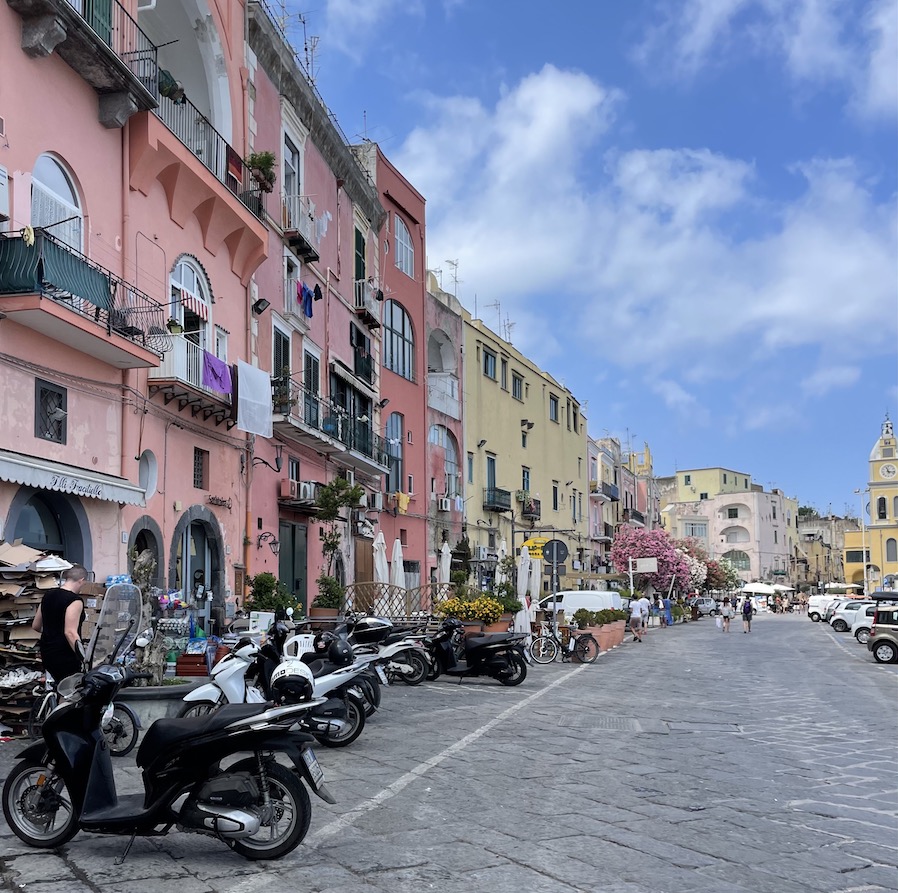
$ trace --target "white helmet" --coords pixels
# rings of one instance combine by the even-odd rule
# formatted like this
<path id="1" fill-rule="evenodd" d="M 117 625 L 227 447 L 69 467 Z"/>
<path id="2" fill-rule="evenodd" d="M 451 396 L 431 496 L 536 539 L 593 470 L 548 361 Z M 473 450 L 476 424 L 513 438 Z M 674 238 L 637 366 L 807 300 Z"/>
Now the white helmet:
<path id="1" fill-rule="evenodd" d="M 279 703 L 296 703 L 312 699 L 315 679 L 309 667 L 298 658 L 287 658 L 276 667 L 272 674 L 270 682 L 270 689 L 272 698 Z"/>

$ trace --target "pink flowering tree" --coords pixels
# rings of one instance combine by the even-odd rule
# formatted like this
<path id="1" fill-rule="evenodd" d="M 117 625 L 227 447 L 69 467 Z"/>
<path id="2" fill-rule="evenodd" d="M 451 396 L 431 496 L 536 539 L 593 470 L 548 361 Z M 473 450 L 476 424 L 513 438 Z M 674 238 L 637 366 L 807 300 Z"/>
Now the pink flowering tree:
<path id="1" fill-rule="evenodd" d="M 653 557 L 657 559 L 658 571 L 652 574 L 634 574 L 634 584 L 637 589 L 641 589 L 650 584 L 660 591 L 667 592 L 673 579 L 673 587 L 684 589 L 689 587 L 691 580 L 691 569 L 684 553 L 678 550 L 674 542 L 665 531 L 660 529 L 648 530 L 624 525 L 618 529 L 612 545 L 611 556 L 616 572 L 627 574 L 629 567 L 629 559 L 646 558 Z"/>

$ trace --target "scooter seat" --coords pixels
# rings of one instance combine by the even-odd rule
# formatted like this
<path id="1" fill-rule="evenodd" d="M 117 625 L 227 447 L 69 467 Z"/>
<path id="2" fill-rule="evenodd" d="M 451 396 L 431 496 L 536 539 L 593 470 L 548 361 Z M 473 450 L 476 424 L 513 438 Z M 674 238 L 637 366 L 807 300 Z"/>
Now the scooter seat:
<path id="1" fill-rule="evenodd" d="M 182 741 L 189 740 L 224 728 L 232 722 L 263 712 L 270 706 L 263 703 L 225 705 L 215 712 L 204 716 L 159 719 L 151 725 L 139 747 L 136 759 L 137 766 L 144 767 L 162 752 Z"/>
<path id="2" fill-rule="evenodd" d="M 478 647 L 484 645 L 516 640 L 522 638 L 520 633 L 494 633 L 481 636 L 473 636 L 467 639 L 465 643 L 466 648 Z"/>

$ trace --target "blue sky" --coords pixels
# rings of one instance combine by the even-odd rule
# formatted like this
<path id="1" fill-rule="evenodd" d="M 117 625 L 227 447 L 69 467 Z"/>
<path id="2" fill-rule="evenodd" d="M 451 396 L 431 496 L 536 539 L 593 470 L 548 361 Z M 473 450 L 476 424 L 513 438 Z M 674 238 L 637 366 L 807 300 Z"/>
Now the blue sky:
<path id="1" fill-rule="evenodd" d="M 736 469 L 822 510 L 858 513 L 854 488 L 866 484 L 868 455 L 886 411 L 898 418 L 898 239 L 895 198 L 898 151 L 898 5 L 892 0 L 567 0 L 552 4 L 504 0 L 320 0 L 314 9 L 291 2 L 290 13 L 304 13 L 307 34 L 318 37 L 314 68 L 320 92 L 351 140 L 374 139 L 427 199 L 428 265 L 443 270 L 443 286 L 454 291 L 449 259 L 458 260 L 458 297 L 497 331 L 512 322 L 511 340 L 586 402 L 590 433 L 653 448 L 656 475 L 714 464 Z M 299 49 L 304 32 L 294 16 L 291 33 Z"/>

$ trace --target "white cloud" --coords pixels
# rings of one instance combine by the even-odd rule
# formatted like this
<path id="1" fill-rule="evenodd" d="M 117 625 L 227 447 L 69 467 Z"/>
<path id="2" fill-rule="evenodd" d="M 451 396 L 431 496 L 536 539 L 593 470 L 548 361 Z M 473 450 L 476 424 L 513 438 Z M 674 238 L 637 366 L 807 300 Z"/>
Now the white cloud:
<path id="1" fill-rule="evenodd" d="M 821 397 L 838 388 L 848 388 L 860 379 L 860 370 L 857 366 L 841 365 L 821 367 L 801 380 L 801 389 L 806 395 L 814 397 Z"/>
<path id="2" fill-rule="evenodd" d="M 324 34 L 326 45 L 342 52 L 359 62 L 372 44 L 376 42 L 380 27 L 395 13 L 418 15 L 424 15 L 422 0 L 326 0 L 325 25 Z"/>
<path id="3" fill-rule="evenodd" d="M 867 0 L 862 13 L 858 15 L 858 4 L 846 4 L 837 0 L 665 0 L 659 6 L 660 20 L 650 26 L 633 55 L 648 71 L 672 71 L 678 78 L 693 79 L 708 65 L 724 65 L 728 60 L 753 54 L 778 56 L 795 84 L 815 86 L 840 83 L 847 92 L 852 112 L 866 118 L 894 120 L 898 98 L 898 7 L 893 0 Z"/>
<path id="4" fill-rule="evenodd" d="M 493 108 L 468 98 L 428 99 L 428 121 L 417 128 L 393 160 L 428 199 L 428 247 L 432 267 L 446 258 L 459 258 L 460 296 L 470 309 L 477 293 L 482 316 L 487 302 L 501 300 L 503 311 L 518 323 L 511 340 L 538 361 L 585 347 L 666 381 L 671 370 L 695 388 L 718 379 L 734 379 L 796 347 L 839 343 L 844 350 L 886 350 L 888 333 L 874 322 L 896 302 L 896 216 L 892 201 L 876 202 L 870 185 L 850 160 L 814 159 L 793 168 L 798 197 L 778 202 L 765 197 L 752 163 L 695 147 L 618 152 L 607 145 L 608 128 L 620 97 L 583 75 L 548 66 L 505 90 Z M 676 402 L 677 392 L 669 388 L 664 398 Z"/>

